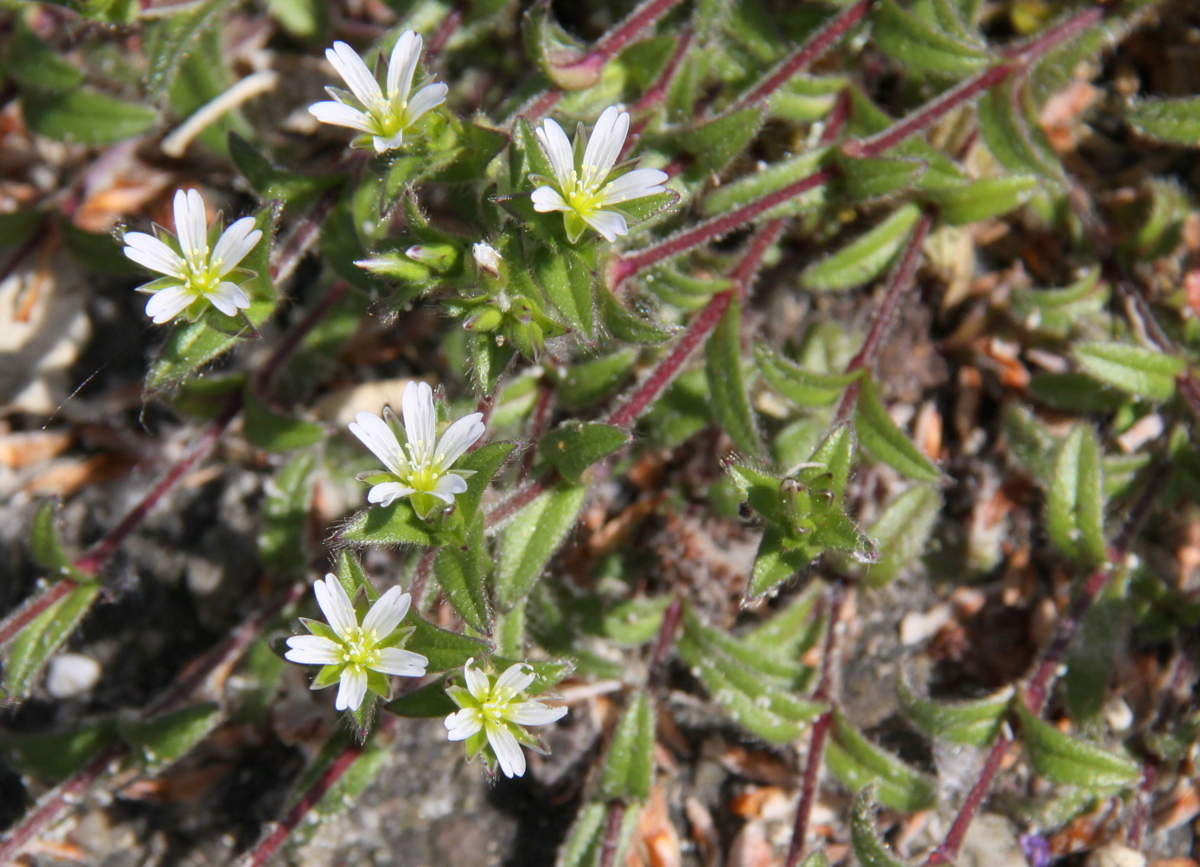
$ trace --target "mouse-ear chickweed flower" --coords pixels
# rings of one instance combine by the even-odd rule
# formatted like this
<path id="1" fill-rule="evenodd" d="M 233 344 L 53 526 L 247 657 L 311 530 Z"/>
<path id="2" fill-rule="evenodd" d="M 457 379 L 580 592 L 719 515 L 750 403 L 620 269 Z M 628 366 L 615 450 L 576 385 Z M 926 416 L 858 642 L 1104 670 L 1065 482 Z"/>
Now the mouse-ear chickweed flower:
<path id="1" fill-rule="evenodd" d="M 574 244 L 589 225 L 610 242 L 628 233 L 627 215 L 615 207 L 622 203 L 663 192 L 668 176 L 658 169 L 635 169 L 609 180 L 627 137 L 630 121 L 629 113 L 610 105 L 601 115 L 583 149 L 582 163 L 577 165 L 576 158 L 583 132 L 578 130 L 574 148 L 561 127 L 551 119 L 544 119 L 536 134 L 553 169 L 554 179 L 532 176 L 534 181 L 542 184 L 531 194 L 534 207 L 537 212 L 563 211 L 568 238 Z"/>
<path id="2" fill-rule="evenodd" d="M 466 478 L 475 473 L 471 470 L 450 470 L 456 460 L 485 433 L 481 412 L 473 413 L 454 421 L 438 439 L 437 432 L 437 416 L 432 390 L 426 382 L 408 382 L 402 396 L 402 412 L 406 443 L 402 447 L 393 426 L 390 409 L 384 408 L 384 419 L 367 412 L 359 412 L 349 429 L 385 466 L 387 472 L 367 474 L 363 479 L 373 484 L 368 494 L 368 502 L 385 506 L 402 497 L 410 497 L 419 515 L 426 519 L 436 510 L 454 504 L 455 496 L 467 490 Z"/>
<path id="3" fill-rule="evenodd" d="M 310 106 L 309 110 L 320 122 L 354 129 L 371 136 L 375 152 L 382 153 L 400 147 L 407 130 L 428 111 L 444 102 L 448 89 L 444 83 L 427 84 L 412 95 L 413 80 L 423 47 L 422 37 L 408 29 L 397 39 L 388 64 L 385 92 L 362 58 L 346 43 L 337 40 L 326 52 L 326 57 L 350 89 L 350 93 L 331 87 L 325 88 L 334 101 L 323 101 Z"/>
<path id="4" fill-rule="evenodd" d="M 226 279 L 263 236 L 252 217 L 241 218 L 224 230 L 210 251 L 209 230 L 204 203 L 199 193 L 193 190 L 177 190 L 173 201 L 175 236 L 162 232 L 176 242 L 177 247 L 157 237 L 142 232 L 126 232 L 123 238 L 125 256 L 149 269 L 167 275 L 141 287 L 136 291 L 152 294 L 144 310 L 156 324 L 166 323 L 186 310 L 190 319 L 195 320 L 209 303 L 231 318 L 250 306 L 250 299 L 239 284 Z M 243 270 L 244 277 L 254 276 Z"/>
<path id="5" fill-rule="evenodd" d="M 452 686 L 447 688 L 448 695 L 461 709 L 446 718 L 445 723 L 450 741 L 465 741 L 469 760 L 482 751 L 490 766 L 497 765 L 507 777 L 523 776 L 527 763 L 521 748 L 521 744 L 540 749 L 537 739 L 522 727 L 550 724 L 566 715 L 567 707 L 551 707 L 536 699 L 519 699 L 520 695 L 534 682 L 535 676 L 531 667 L 523 663 L 511 666 L 496 678 L 474 667 L 474 659 L 469 659 L 462 672 L 466 687 Z"/>
<path id="6" fill-rule="evenodd" d="M 329 624 L 301 618 L 310 635 L 293 636 L 287 640 L 288 650 L 284 658 L 296 663 L 323 666 L 310 687 L 317 690 L 339 683 L 335 706 L 337 710 L 359 710 L 368 689 L 384 697 L 390 694 L 388 675 L 419 677 L 424 675 L 428 660 L 425 656 L 397 647 L 413 632 L 412 628 L 397 629 L 410 608 L 411 596 L 397 587 L 390 588 L 370 608 L 361 622 L 350 598 L 335 575 L 328 573 L 323 581 L 319 579 L 314 583 L 314 595 Z"/>

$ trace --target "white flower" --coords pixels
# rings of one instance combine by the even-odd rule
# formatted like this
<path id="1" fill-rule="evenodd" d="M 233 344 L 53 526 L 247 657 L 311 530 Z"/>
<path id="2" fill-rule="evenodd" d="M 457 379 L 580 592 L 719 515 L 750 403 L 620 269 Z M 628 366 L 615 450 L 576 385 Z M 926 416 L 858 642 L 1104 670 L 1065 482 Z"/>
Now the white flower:
<path id="1" fill-rule="evenodd" d="M 456 686 L 449 687 L 446 692 L 461 709 L 447 717 L 445 723 L 450 741 L 466 741 L 470 758 L 486 748 L 490 750 L 503 773 L 510 778 L 524 775 L 526 764 L 521 743 L 537 748 L 537 740 L 524 730 L 523 726 L 545 725 L 561 719 L 567 712 L 567 707 L 551 707 L 535 699 L 518 700 L 518 696 L 533 683 L 535 676 L 530 666 L 522 663 L 511 666 L 497 678 L 476 669 L 472 658 L 463 666 L 466 689 Z"/>
<path id="2" fill-rule="evenodd" d="M 367 688 L 386 697 L 390 691 L 387 675 L 419 677 L 424 675 L 428 660 L 425 656 L 398 647 L 412 632 L 411 628 L 397 629 L 410 608 L 411 596 L 397 587 L 390 588 L 371 607 L 360 624 L 353 603 L 335 575 L 328 573 L 323 581 L 319 579 L 314 583 L 314 595 L 329 624 L 300 618 L 311 635 L 293 636 L 286 641 L 290 648 L 284 657 L 292 662 L 323 666 L 312 684 L 311 689 L 321 689 L 338 682 L 339 688 L 335 703 L 336 709 L 354 711 L 361 707 Z"/>
<path id="3" fill-rule="evenodd" d="M 362 58 L 346 43 L 338 41 L 326 52 L 326 57 L 350 89 L 350 93 L 331 87 L 325 88 L 334 101 L 323 101 L 310 106 L 309 111 L 321 122 L 354 129 L 372 136 L 375 152 L 380 153 L 397 148 L 402 144 L 405 132 L 425 113 L 444 102 L 448 89 L 444 83 L 429 83 L 410 96 L 414 76 L 423 46 L 422 37 L 409 29 L 401 35 L 394 46 L 388 65 L 386 80 L 386 94 Z"/>
<path id="4" fill-rule="evenodd" d="M 574 243 L 589 225 L 610 242 L 628 232 L 626 215 L 614 207 L 621 203 L 663 192 L 668 175 L 656 169 L 636 169 L 608 181 L 624 145 L 630 122 L 629 113 L 610 105 L 601 115 L 583 152 L 582 165 L 577 168 L 575 160 L 576 151 L 559 125 L 551 119 L 544 119 L 536 134 L 553 169 L 554 179 L 534 177 L 538 182 L 546 182 L 531 194 L 534 207 L 537 212 L 563 211 L 569 239 Z"/>
<path id="5" fill-rule="evenodd" d="M 455 462 L 486 430 L 481 413 L 472 413 L 452 423 L 439 439 L 437 435 L 437 417 L 432 390 L 426 382 L 408 382 L 402 396 L 402 414 L 407 443 L 402 447 L 391 424 L 391 411 L 385 407 L 384 419 L 367 412 L 357 412 L 355 422 L 349 425 L 351 432 L 379 458 L 386 468 L 386 473 L 369 475 L 367 479 L 374 483 L 368 494 L 368 502 L 385 506 L 402 497 L 415 497 L 414 505 L 422 517 L 426 517 L 443 504 L 452 505 L 456 496 L 467 491 L 466 477 L 475 474 L 473 470 L 449 471 Z"/>
<path id="6" fill-rule="evenodd" d="M 482 269 L 493 275 L 498 275 L 502 258 L 499 252 L 489 244 L 485 242 L 476 242 L 472 246 L 473 257 L 477 265 Z"/>
<path id="7" fill-rule="evenodd" d="M 227 316 L 233 317 L 250 306 L 250 299 L 240 285 L 225 279 L 258 243 L 262 236 L 251 217 L 241 218 L 225 229 L 210 252 L 208 241 L 209 230 L 204 203 L 199 193 L 193 189 L 177 191 L 173 201 L 175 230 L 180 252 L 159 238 L 140 232 L 127 232 L 124 236 L 124 253 L 129 259 L 166 276 L 140 287 L 138 291 L 152 294 L 144 310 L 156 324 L 166 323 L 187 309 L 192 320 L 201 313 L 205 303 L 210 303 Z"/>

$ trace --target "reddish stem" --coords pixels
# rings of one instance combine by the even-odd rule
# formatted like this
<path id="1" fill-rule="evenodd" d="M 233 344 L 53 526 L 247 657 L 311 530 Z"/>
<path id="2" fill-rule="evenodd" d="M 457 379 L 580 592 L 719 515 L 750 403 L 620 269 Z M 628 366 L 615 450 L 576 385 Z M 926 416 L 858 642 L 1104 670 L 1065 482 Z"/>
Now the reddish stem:
<path id="1" fill-rule="evenodd" d="M 1049 695 L 1049 689 L 1072 639 L 1090 608 L 1112 574 L 1112 565 L 1106 565 L 1090 574 L 1057 627 L 1056 634 L 1044 652 L 1023 698 L 1031 712 L 1039 716 Z M 981 806 L 999 769 L 1005 753 L 1014 740 L 1005 732 L 997 739 L 979 776 L 955 818 L 942 844 L 933 851 L 925 862 L 925 867 L 955 862 L 970 825 Z M 1109 548 L 1108 555 L 1111 563 L 1119 563 L 1125 558 L 1134 537 L 1150 513 L 1167 475 L 1160 466 L 1143 490 L 1118 535 Z"/>
<path id="2" fill-rule="evenodd" d="M 607 423 L 620 427 L 629 427 L 655 401 L 678 374 L 692 353 L 714 330 L 735 295 L 740 302 L 744 301 L 766 251 L 779 238 L 784 222 L 781 218 L 769 222 L 758 231 L 731 276 L 735 283 L 734 287 L 714 295 L 670 353 L 632 393 L 622 401 L 609 417 Z"/>
<path id="3" fill-rule="evenodd" d="M 600 867 L 614 867 L 620 840 L 620 835 L 626 811 L 626 807 L 624 803 L 615 800 L 608 805 L 604 835 L 598 863 Z"/>
<path id="4" fill-rule="evenodd" d="M 643 31 L 652 26 L 656 21 L 681 2 L 681 0 L 647 0 L 640 7 L 636 9 L 623 21 L 599 40 L 583 59 L 570 68 L 600 68 L 632 41 Z"/>
<path id="5" fill-rule="evenodd" d="M 650 661 L 647 682 L 650 689 L 656 691 L 666 684 L 666 665 L 669 653 L 674 643 L 683 610 L 682 599 L 676 596 L 669 605 L 663 617 Z"/>
<path id="6" fill-rule="evenodd" d="M 902 301 L 913 284 L 916 271 L 920 261 L 922 249 L 933 222 L 933 214 L 925 210 L 918 221 L 901 258 L 892 271 L 884 296 L 863 345 L 847 366 L 847 372 L 872 368 L 886 337 L 890 331 Z M 859 381 L 855 381 L 844 392 L 835 417 L 835 425 L 847 421 L 856 402 L 860 389 Z"/>
<path id="7" fill-rule="evenodd" d="M 524 109 L 518 112 L 518 116 L 523 117 L 532 124 L 536 124 L 544 116 L 559 102 L 563 95 L 560 90 L 548 90 L 533 98 Z"/>
<path id="8" fill-rule="evenodd" d="M 528 444 L 522 459 L 520 478 L 522 480 L 527 477 L 533 465 L 537 450 L 537 445 L 547 428 L 555 391 L 544 383 L 538 383 L 538 393 L 530 424 Z"/>
<path id="9" fill-rule="evenodd" d="M 722 215 L 711 218 L 660 242 L 627 255 L 616 258 L 610 267 L 611 287 L 616 288 L 627 278 L 657 263 L 681 254 L 725 235 L 751 222 L 771 209 L 832 180 L 830 171 L 820 170 L 761 198 Z"/>
<path id="10" fill-rule="evenodd" d="M 439 548 L 435 546 L 426 548 L 422 553 L 416 567 L 412 584 L 410 590 L 411 606 L 414 611 L 419 610 L 420 605 L 429 577 L 432 572 L 435 559 Z"/>
<path id="11" fill-rule="evenodd" d="M 1148 822 L 1154 790 L 1157 782 L 1158 772 L 1156 764 L 1150 760 L 1145 760 L 1142 767 L 1142 777 L 1136 794 L 1133 815 L 1131 819 L 1126 841 L 1127 847 L 1134 850 L 1140 850 L 1143 838 Z"/>
<path id="12" fill-rule="evenodd" d="M 347 745 L 315 782 L 308 788 L 288 812 L 282 821 L 245 856 L 237 862 L 240 867 L 261 867 L 271 858 L 310 811 L 353 765 L 366 749 L 366 745 L 355 742 Z"/>
<path id="13" fill-rule="evenodd" d="M 485 526 L 489 528 L 497 526 L 510 518 L 548 489 L 557 479 L 557 474 L 552 472 L 545 477 L 533 481 L 520 488 L 506 500 L 494 507 L 485 517 Z"/>
<path id="14" fill-rule="evenodd" d="M 12 640 L 25 626 L 55 603 L 70 593 L 77 585 L 71 580 L 60 580 L 49 586 L 38 595 L 29 599 L 0 624 L 0 647 Z"/>
<path id="15" fill-rule="evenodd" d="M 833 720 L 832 707 L 820 716 L 813 725 L 801 792 L 785 867 L 796 867 L 805 853 L 806 839 L 826 744 Z M 836 682 L 835 676 L 839 660 L 839 628 L 845 597 L 845 588 L 839 579 L 831 585 L 827 607 L 829 618 L 825 640 L 820 679 L 813 698 L 819 701 L 833 701 Z"/>
<path id="16" fill-rule="evenodd" d="M 8 831 L 0 840 L 0 864 L 10 864 L 36 834 L 71 805 L 78 803 L 98 778 L 104 774 L 110 764 L 125 752 L 125 747 L 118 743 L 108 747 L 81 770 L 47 794 L 39 805 L 17 825 Z"/>
<path id="17" fill-rule="evenodd" d="M 425 52 L 426 64 L 439 55 L 453 35 L 461 25 L 465 14 L 464 3 L 460 2 L 456 4 L 438 25 L 431 37 Z"/>
<path id="18" fill-rule="evenodd" d="M 864 17 L 872 4 L 873 0 L 858 0 L 858 2 L 836 14 L 820 28 L 802 45 L 775 67 L 761 82 L 735 101 L 725 112 L 732 113 L 760 103 L 770 96 L 795 75 L 806 69 L 826 52 L 835 42 Z"/>

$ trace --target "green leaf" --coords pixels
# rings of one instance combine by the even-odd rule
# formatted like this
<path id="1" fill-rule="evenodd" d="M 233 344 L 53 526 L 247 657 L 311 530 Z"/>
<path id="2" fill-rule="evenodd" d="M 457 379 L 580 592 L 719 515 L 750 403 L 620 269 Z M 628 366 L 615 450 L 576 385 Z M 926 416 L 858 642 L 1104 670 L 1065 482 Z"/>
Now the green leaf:
<path id="1" fill-rule="evenodd" d="M 602 767 L 599 788 L 600 796 L 606 800 L 635 801 L 648 800 L 653 779 L 655 732 L 654 705 L 644 690 L 634 694 L 617 724 Z"/>
<path id="2" fill-rule="evenodd" d="M 513 126 L 510 147 L 510 186 L 515 189 L 527 189 L 528 178 L 531 174 L 554 178 L 553 168 L 538 142 L 534 128 L 524 117 L 519 117 Z"/>
<path id="3" fill-rule="evenodd" d="M 490 555 L 483 533 L 483 516 L 477 514 L 472 524 L 465 549 L 454 545 L 445 545 L 439 550 L 434 563 L 434 574 L 454 609 L 468 626 L 484 635 L 490 632 L 490 617 L 486 597 L 486 583 L 490 567 Z"/>
<path id="4" fill-rule="evenodd" d="M 84 84 L 84 74 L 74 65 L 40 40 L 26 22 L 23 16 L 17 15 L 12 22 L 13 26 L 3 69 L 22 91 L 62 91 L 73 90 Z"/>
<path id="5" fill-rule="evenodd" d="M 118 721 L 118 731 L 121 739 L 127 743 L 143 766 L 147 768 L 157 768 L 173 763 L 199 743 L 220 721 L 224 714 L 216 703 L 202 703 L 162 714 L 148 720 L 124 719 Z"/>
<path id="6" fill-rule="evenodd" d="M 693 127 L 679 134 L 676 138 L 678 146 L 694 158 L 687 171 L 688 176 L 700 179 L 707 178 L 710 174 L 719 173 L 752 142 L 762 125 L 765 113 L 763 107 L 756 106 L 739 111 L 720 115 L 709 121 Z"/>
<path id="7" fill-rule="evenodd" d="M 267 0 L 267 10 L 293 38 L 310 39 L 322 32 L 328 32 L 329 26 L 328 6 L 320 0 Z"/>
<path id="8" fill-rule="evenodd" d="M 174 327 L 146 377 L 145 388 L 149 394 L 176 387 L 237 344 L 244 322 L 226 317 L 211 309 L 194 322 L 182 322 Z M 242 313 L 255 329 L 265 322 L 275 310 L 277 300 L 270 276 L 270 245 L 274 226 L 275 210 L 267 205 L 255 214 L 257 228 L 264 233 L 260 242 L 245 258 L 240 267 L 257 275 L 241 285 L 251 300 L 250 307 Z"/>
<path id="9" fill-rule="evenodd" d="M 1010 309 L 1013 317 L 1031 330 L 1059 338 L 1066 338 L 1089 315 L 1101 312 L 1107 305 L 1109 295 L 1107 285 L 1099 282 L 1100 267 L 1089 268 L 1082 278 L 1066 288 L 1050 290 L 1014 289 L 1010 296 Z"/>
<path id="10" fill-rule="evenodd" d="M 1032 714 L 1021 700 L 1015 703 L 1022 730 L 1022 739 L 1028 752 L 1030 763 L 1038 774 L 1052 781 L 1085 788 L 1125 787 L 1135 784 L 1140 776 L 1140 766 L 1136 760 L 1066 734 Z"/>
<path id="11" fill-rule="evenodd" d="M 587 492 L 586 485 L 562 485 L 543 494 L 521 510 L 506 528 L 500 545 L 498 566 L 496 571 L 494 593 L 497 607 L 504 612 L 510 611 L 525 598 L 557 550 L 574 527 Z"/>
<path id="12" fill-rule="evenodd" d="M 603 846 L 607 816 L 610 805 L 601 800 L 586 801 L 580 811 L 560 852 L 556 867 L 597 867 Z M 625 810 L 618 835 L 614 864 L 626 864 L 625 854 L 638 827 L 641 811 L 640 805 L 632 804 Z"/>
<path id="13" fill-rule="evenodd" d="M 351 600 L 357 600 L 359 593 L 363 592 L 368 603 L 372 605 L 379 599 L 380 595 L 376 589 L 357 558 L 347 550 L 342 550 L 337 553 L 336 568 L 336 576 Z"/>
<path id="14" fill-rule="evenodd" d="M 641 317 L 621 304 L 609 289 L 601 287 L 597 289 L 601 315 L 605 326 L 612 336 L 624 342 L 645 345 L 655 345 L 663 342 L 672 336 L 672 332 L 661 327 Z"/>
<path id="15" fill-rule="evenodd" d="M 232 131 L 228 137 L 229 154 L 238 169 L 263 200 L 278 199 L 290 205 L 298 206 L 313 200 L 321 194 L 343 182 L 344 176 L 335 174 L 325 175 L 303 175 L 277 167 L 244 138 Z"/>
<path id="16" fill-rule="evenodd" d="M 1126 114 L 1127 121 L 1141 135 L 1169 143 L 1193 147 L 1200 146 L 1200 95 L 1182 98 L 1154 99 L 1150 98 L 1137 100 Z"/>
<path id="17" fill-rule="evenodd" d="M 778 392 L 801 407 L 816 407 L 827 406 L 838 400 L 848 386 L 861 377 L 861 371 L 839 374 L 817 373 L 805 370 L 759 341 L 754 344 L 754 355 L 763 378 Z"/>
<path id="18" fill-rule="evenodd" d="M 291 458 L 265 487 L 265 495 L 262 506 L 262 522 L 257 539 L 259 554 L 264 566 L 280 575 L 299 575 L 307 566 L 306 536 L 317 456 L 313 451 L 304 451 Z"/>
<path id="19" fill-rule="evenodd" d="M 398 716 L 410 718 L 443 718 L 457 711 L 458 707 L 446 692 L 445 678 L 440 678 L 410 693 L 401 696 L 383 705 L 384 709 Z"/>
<path id="20" fill-rule="evenodd" d="M 860 444 L 876 458 L 892 467 L 902 474 L 918 481 L 936 483 L 941 480 L 941 473 L 891 419 L 882 403 L 876 386 L 870 377 L 863 377 L 854 423 Z"/>
<path id="21" fill-rule="evenodd" d="M 476 639 L 439 628 L 410 613 L 404 620 L 403 625 L 413 627 L 414 631 L 405 644 L 406 649 L 423 654 L 428 658 L 427 673 L 437 673 L 462 668 L 470 658 L 482 658 L 487 652 L 488 648 L 485 643 Z"/>
<path id="22" fill-rule="evenodd" d="M 554 21 L 549 0 L 537 0 L 524 14 L 522 25 L 526 52 L 556 86 L 565 90 L 582 90 L 595 85 L 600 79 L 601 70 L 590 66 L 582 67 L 574 65 L 586 55 L 586 48 Z"/>
<path id="23" fill-rule="evenodd" d="M 971 746 L 984 747 L 991 743 L 999 733 L 1014 692 L 1010 686 L 993 695 L 978 699 L 954 702 L 935 701 L 919 697 L 903 676 L 896 688 L 900 706 L 910 721 L 920 730 L 931 737 Z"/>
<path id="24" fill-rule="evenodd" d="M 1130 600 L 1125 597 L 1123 580 L 1110 581 L 1101 597 L 1090 607 L 1068 649 L 1065 660 L 1064 689 L 1068 708 L 1072 719 L 1085 723 L 1096 719 L 1103 711 L 1118 651 L 1124 646 L 1126 620 L 1131 606 Z"/>
<path id="25" fill-rule="evenodd" d="M 848 200 L 861 204 L 913 188 L 927 171 L 928 162 L 918 157 L 881 157 L 851 158 L 835 152 L 832 162 L 837 172 L 836 189 Z"/>
<path id="26" fill-rule="evenodd" d="M 1107 554 L 1103 531 L 1103 513 L 1105 504 L 1103 472 L 1099 446 L 1091 427 L 1078 426 L 1069 434 L 1060 447 L 1047 493 L 1047 526 L 1052 542 L 1067 556 L 1096 563 L 1107 562 Z"/>
<path id="27" fill-rule="evenodd" d="M 814 291 L 839 291 L 854 288 L 872 280 L 884 272 L 897 253 L 905 244 L 921 213 L 919 206 L 908 202 L 879 224 L 830 256 L 807 267 L 801 274 L 801 286 Z"/>
<path id="28" fill-rule="evenodd" d="M 789 534 L 775 525 L 770 525 L 764 531 L 755 559 L 746 593 L 749 598 L 756 599 L 773 591 L 811 564 L 820 553 L 819 549 L 815 550 L 806 543 L 794 543 Z"/>
<path id="29" fill-rule="evenodd" d="M 880 49 L 894 58 L 907 68 L 961 77 L 981 69 L 989 63 L 990 55 L 976 44 L 949 34 L 916 16 L 901 9 L 894 0 L 884 0 L 874 8 L 872 36 Z"/>
<path id="30" fill-rule="evenodd" d="M 826 155 L 825 149 L 818 149 L 793 158 L 774 163 L 764 169 L 716 188 L 700 202 L 701 214 L 706 217 L 722 214 L 770 195 L 819 171 Z M 822 185 L 809 190 L 757 216 L 756 221 L 800 214 L 824 204 L 826 197 L 826 188 Z"/>
<path id="31" fill-rule="evenodd" d="M 462 457 L 455 465 L 457 469 L 474 471 L 474 475 L 467 478 L 468 491 L 456 496 L 456 511 L 468 525 L 477 513 L 484 491 L 507 460 L 515 447 L 515 443 L 503 442 L 495 442 L 486 444 Z"/>
<path id="32" fill-rule="evenodd" d="M 1076 360 L 1085 371 L 1097 379 L 1126 393 L 1160 402 L 1169 400 L 1175 392 L 1175 377 L 1184 371 L 1185 364 L 1182 359 L 1151 349 L 1113 342 L 1094 342 L 1076 345 L 1073 350 Z"/>
<path id="33" fill-rule="evenodd" d="M 740 340 L 740 305 L 736 300 L 732 300 L 707 342 L 706 355 L 706 371 L 713 415 L 737 448 L 745 454 L 755 456 L 763 452 L 753 408 L 742 372 Z"/>
<path id="34" fill-rule="evenodd" d="M 49 500 L 40 505 L 33 519 L 30 534 L 30 546 L 32 555 L 39 566 L 47 570 L 53 576 L 81 583 L 93 581 L 96 577 L 87 575 L 75 568 L 70 558 L 63 549 L 55 520 L 57 505 L 55 501 Z"/>
<path id="35" fill-rule="evenodd" d="M 981 221 L 1004 214 L 1026 202 L 1043 183 L 1039 177 L 1026 174 L 1011 174 L 1001 177 L 984 179 L 965 184 L 925 190 L 925 197 L 936 209 L 941 222 L 952 225 L 963 225 Z"/>
<path id="36" fill-rule="evenodd" d="M 879 787 L 875 784 L 869 784 L 862 788 L 856 796 L 852 804 L 850 824 L 851 842 L 855 855 L 862 867 L 908 867 L 904 862 L 894 857 L 876 833 L 873 822 L 874 800 Z"/>
<path id="37" fill-rule="evenodd" d="M 849 425 L 840 425 L 831 431 L 814 451 L 809 461 L 823 466 L 832 478 L 830 489 L 834 495 L 833 505 L 841 506 L 854 458 L 854 441 Z"/>
<path id="38" fill-rule="evenodd" d="M 613 606 L 604 614 L 601 631 L 604 636 L 617 643 L 632 646 L 639 646 L 649 641 L 657 635 L 666 610 L 672 601 L 670 595 L 650 598 L 635 598 L 621 602 Z"/>
<path id="39" fill-rule="evenodd" d="M 149 62 L 149 69 L 146 80 L 148 93 L 153 100 L 163 102 L 182 64 L 189 55 L 190 46 L 203 32 L 217 23 L 224 8 L 230 4 L 230 0 L 207 0 L 198 4 L 190 5 L 187 10 L 163 19 L 149 22 L 144 26 L 143 49 Z"/>
<path id="40" fill-rule="evenodd" d="M 8 766 L 50 783 L 56 783 L 72 775 L 101 753 L 116 738 L 116 722 L 110 718 L 96 720 L 71 730 L 30 733 L 0 732 L 0 756 Z"/>
<path id="41" fill-rule="evenodd" d="M 536 274 L 536 279 L 549 300 L 563 315 L 572 327 L 590 339 L 595 336 L 595 296 L 596 278 L 593 246 L 587 248 L 591 253 L 586 253 L 574 248 L 562 247 L 555 249 L 540 247 L 529 259 L 529 263 Z"/>
<path id="42" fill-rule="evenodd" d="M 546 434 L 538 444 L 538 453 L 559 469 L 564 478 L 571 482 L 578 482 L 585 470 L 602 459 L 617 451 L 630 441 L 629 433 L 619 428 L 598 422 L 585 422 L 571 421 Z"/>
<path id="43" fill-rule="evenodd" d="M 876 542 L 880 553 L 879 561 L 870 566 L 857 568 L 868 586 L 876 588 L 883 587 L 897 576 L 923 553 L 941 509 L 942 499 L 937 489 L 922 484 L 910 488 L 890 503 L 871 526 L 867 534 Z"/>
<path id="44" fill-rule="evenodd" d="M 1029 104 L 1028 91 L 1022 84 L 1010 77 L 988 90 L 977 104 L 980 131 L 987 148 L 1003 167 L 1014 172 L 1031 173 L 1058 183 L 1063 175 L 1061 164 L 1046 140 Z"/>
<path id="45" fill-rule="evenodd" d="M 26 124 L 31 130 L 52 139 L 88 145 L 106 145 L 144 133 L 156 126 L 158 119 L 158 112 L 141 104 L 119 100 L 90 88 L 83 88 L 59 92 L 27 92 L 21 100 Z"/>
<path id="46" fill-rule="evenodd" d="M 936 789 L 931 779 L 873 744 L 849 722 L 836 707 L 833 711 L 833 724 L 826 759 L 828 767 L 843 783 L 852 789 L 860 789 L 876 781 L 878 802 L 895 809 L 912 812 L 929 808 L 935 801 Z"/>
<path id="47" fill-rule="evenodd" d="M 259 400 L 254 391 L 253 380 L 249 380 L 243 391 L 243 410 L 244 414 L 243 431 L 247 440 L 252 446 L 270 452 L 283 452 L 311 446 L 326 439 L 328 434 L 324 425 L 279 415 Z"/>
<path id="48" fill-rule="evenodd" d="M 438 540 L 434 525 L 418 517 L 407 497 L 386 506 L 373 506 L 354 514 L 337 534 L 338 542 L 354 546 L 375 545 L 411 545 L 428 546 L 436 544 Z"/>
<path id="49" fill-rule="evenodd" d="M 1034 374 L 1029 385 L 1029 394 L 1038 402 L 1051 408 L 1074 412 L 1091 413 L 1110 412 L 1129 402 L 1127 396 L 1084 373 L 1076 372 L 1055 373 L 1040 372 Z"/>
<path id="50" fill-rule="evenodd" d="M 4 671 L 4 689 L 11 696 L 19 699 L 27 697 L 32 691 L 35 678 L 42 668 L 73 632 L 100 593 L 100 586 L 95 581 L 74 586 L 64 597 L 57 600 L 21 629 L 10 645 Z"/>
<path id="51" fill-rule="evenodd" d="M 605 356 L 566 367 L 558 367 L 558 379 L 555 390 L 560 402 L 569 409 L 581 409 L 591 406 L 611 394 L 627 379 L 638 356 L 638 350 L 630 347 Z"/>

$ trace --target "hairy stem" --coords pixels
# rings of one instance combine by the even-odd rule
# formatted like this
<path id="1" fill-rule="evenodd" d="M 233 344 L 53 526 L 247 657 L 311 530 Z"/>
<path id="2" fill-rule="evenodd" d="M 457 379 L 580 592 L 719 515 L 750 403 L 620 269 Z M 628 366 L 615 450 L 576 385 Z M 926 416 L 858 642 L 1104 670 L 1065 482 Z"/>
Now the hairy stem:
<path id="1" fill-rule="evenodd" d="M 833 719 L 832 707 L 820 715 L 813 725 L 800 795 L 785 867 L 796 867 L 804 855 L 809 824 L 824 755 L 824 750 Z M 845 586 L 837 579 L 829 588 L 828 601 L 824 606 L 828 614 L 828 621 L 819 683 L 814 695 L 815 700 L 832 702 L 835 697 L 840 648 L 840 625 L 845 597 Z"/>
<path id="2" fill-rule="evenodd" d="M 734 287 L 714 295 L 672 350 L 636 388 L 633 392 L 623 399 L 607 419 L 607 423 L 620 427 L 629 427 L 649 408 L 675 378 L 696 348 L 711 334 L 735 296 L 741 301 L 745 299 L 765 253 L 779 239 L 784 223 L 781 218 L 769 222 L 759 229 L 731 276 L 735 283 Z"/>
<path id="3" fill-rule="evenodd" d="M 613 801 L 608 806 L 604 835 L 598 863 L 599 867 L 614 867 L 619 846 L 621 830 L 626 812 L 626 805 L 619 801 Z"/>
<path id="4" fill-rule="evenodd" d="M 648 687 L 651 691 L 658 691 L 665 685 L 667 669 L 666 665 L 682 615 L 683 605 L 681 597 L 675 596 L 664 614 L 658 633 L 649 665 L 649 671 L 647 679 Z"/>
<path id="5" fill-rule="evenodd" d="M 933 224 L 933 214 L 926 210 L 918 221 L 900 259 L 889 276 L 885 294 L 862 346 L 846 367 L 848 372 L 864 369 L 869 371 L 873 366 L 898 313 L 901 303 L 914 283 L 915 274 L 921 258 L 922 248 Z M 859 382 L 855 381 L 844 392 L 835 417 L 835 425 L 846 422 L 856 403 L 860 388 Z"/>
<path id="6" fill-rule="evenodd" d="M 653 25 L 663 16 L 682 1 L 680 0 L 647 0 L 624 20 L 598 41 L 583 59 L 567 68 L 594 69 L 598 71 L 641 33 Z"/>
<path id="7" fill-rule="evenodd" d="M 763 102 L 794 76 L 808 68 L 813 62 L 825 54 L 833 44 L 864 17 L 874 0 L 859 0 L 833 16 L 802 45 L 780 63 L 749 91 L 737 99 L 725 112 L 732 113 Z"/>

